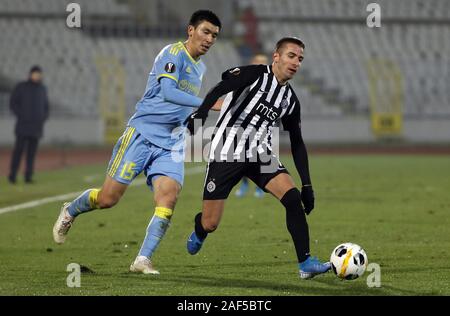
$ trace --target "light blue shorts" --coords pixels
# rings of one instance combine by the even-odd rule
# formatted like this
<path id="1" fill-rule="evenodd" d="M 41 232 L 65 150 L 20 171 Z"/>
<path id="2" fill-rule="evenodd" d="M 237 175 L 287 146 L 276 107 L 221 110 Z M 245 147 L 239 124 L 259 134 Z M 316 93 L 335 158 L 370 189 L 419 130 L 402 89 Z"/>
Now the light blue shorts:
<path id="1" fill-rule="evenodd" d="M 124 133 L 119 139 L 114 147 L 112 156 L 107 169 L 107 174 L 117 181 L 124 184 L 130 184 L 143 170 L 147 180 L 147 185 L 153 190 L 152 180 L 153 181 L 160 176 L 167 176 L 177 181 L 182 187 L 184 178 L 184 160 L 181 156 L 181 152 L 175 152 L 156 146 L 146 139 L 132 127 L 127 127 Z"/>

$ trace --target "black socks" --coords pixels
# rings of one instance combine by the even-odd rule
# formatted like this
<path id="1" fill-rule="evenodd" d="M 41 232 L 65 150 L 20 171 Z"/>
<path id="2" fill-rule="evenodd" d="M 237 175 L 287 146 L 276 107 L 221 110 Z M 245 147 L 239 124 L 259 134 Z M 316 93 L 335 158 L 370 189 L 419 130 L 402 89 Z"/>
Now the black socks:
<path id="1" fill-rule="evenodd" d="M 200 211 L 195 217 L 195 232 L 197 236 L 198 237 L 202 240 L 204 240 L 207 236 L 208 232 L 205 231 L 201 223 L 201 218 L 202 214 Z"/>
<path id="2" fill-rule="evenodd" d="M 303 208 L 301 202 L 301 196 L 300 192 L 297 188 L 293 188 L 285 193 L 285 194 L 280 201 L 286 209 L 286 222 L 288 230 L 292 237 L 295 247 L 299 263 L 305 261 L 309 256 L 310 249 L 309 246 L 309 231 L 308 226 Z"/>

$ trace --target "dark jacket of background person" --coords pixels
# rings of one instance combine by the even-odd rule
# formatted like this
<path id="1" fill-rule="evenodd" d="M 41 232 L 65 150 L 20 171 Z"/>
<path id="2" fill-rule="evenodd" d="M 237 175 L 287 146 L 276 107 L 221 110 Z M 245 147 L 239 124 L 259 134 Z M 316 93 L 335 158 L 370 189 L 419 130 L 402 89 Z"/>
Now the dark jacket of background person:
<path id="1" fill-rule="evenodd" d="M 17 118 L 15 129 L 16 140 L 11 157 L 10 171 L 8 179 L 11 184 L 15 184 L 17 175 L 20 165 L 22 154 L 26 151 L 25 180 L 26 183 L 33 183 L 34 162 L 38 146 L 39 140 L 42 136 L 44 123 L 49 114 L 49 105 L 46 88 L 42 83 L 42 69 L 38 66 L 33 66 L 30 71 L 28 81 L 19 83 L 14 89 L 11 95 L 10 104 L 10 108 Z"/>
<path id="2" fill-rule="evenodd" d="M 16 136 L 24 136 L 38 138 L 42 137 L 44 123 L 49 114 L 49 105 L 46 87 L 41 83 L 36 83 L 28 79 L 27 81 L 19 83 L 13 90 L 10 100 L 10 108 L 17 118 L 15 129 Z"/>

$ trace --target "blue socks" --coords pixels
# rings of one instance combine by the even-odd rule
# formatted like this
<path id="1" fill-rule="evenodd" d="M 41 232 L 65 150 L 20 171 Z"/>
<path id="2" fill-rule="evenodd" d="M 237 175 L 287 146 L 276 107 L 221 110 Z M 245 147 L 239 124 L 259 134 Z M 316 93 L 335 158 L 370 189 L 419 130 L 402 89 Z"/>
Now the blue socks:
<path id="1" fill-rule="evenodd" d="M 99 190 L 97 189 L 89 189 L 84 192 L 71 203 L 68 209 L 68 213 L 73 217 L 77 217 L 79 214 L 91 211 L 98 208 L 97 202 Z"/>
<path id="2" fill-rule="evenodd" d="M 144 256 L 148 258 L 152 256 L 154 252 L 157 248 L 165 233 L 169 225 L 170 221 L 173 211 L 170 209 L 162 207 L 155 207 L 155 213 L 150 222 L 147 228 L 147 232 L 139 253 L 139 256 Z"/>

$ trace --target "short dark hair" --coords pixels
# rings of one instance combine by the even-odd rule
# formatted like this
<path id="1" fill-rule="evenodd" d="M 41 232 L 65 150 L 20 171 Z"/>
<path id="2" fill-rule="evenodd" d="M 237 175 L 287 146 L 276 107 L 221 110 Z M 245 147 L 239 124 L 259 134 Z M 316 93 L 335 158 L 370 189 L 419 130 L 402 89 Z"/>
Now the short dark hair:
<path id="1" fill-rule="evenodd" d="M 297 45 L 305 49 L 305 45 L 302 40 L 296 37 L 283 37 L 285 38 L 281 38 L 276 44 L 276 51 L 279 51 L 282 46 L 286 43 L 292 43 Z"/>
<path id="2" fill-rule="evenodd" d="M 220 30 L 222 26 L 222 25 L 220 20 L 216 14 L 209 10 L 199 10 L 195 12 L 194 12 L 191 17 L 189 23 L 189 25 L 196 27 L 203 21 L 206 21 L 211 23 L 216 26 L 218 26 Z"/>

